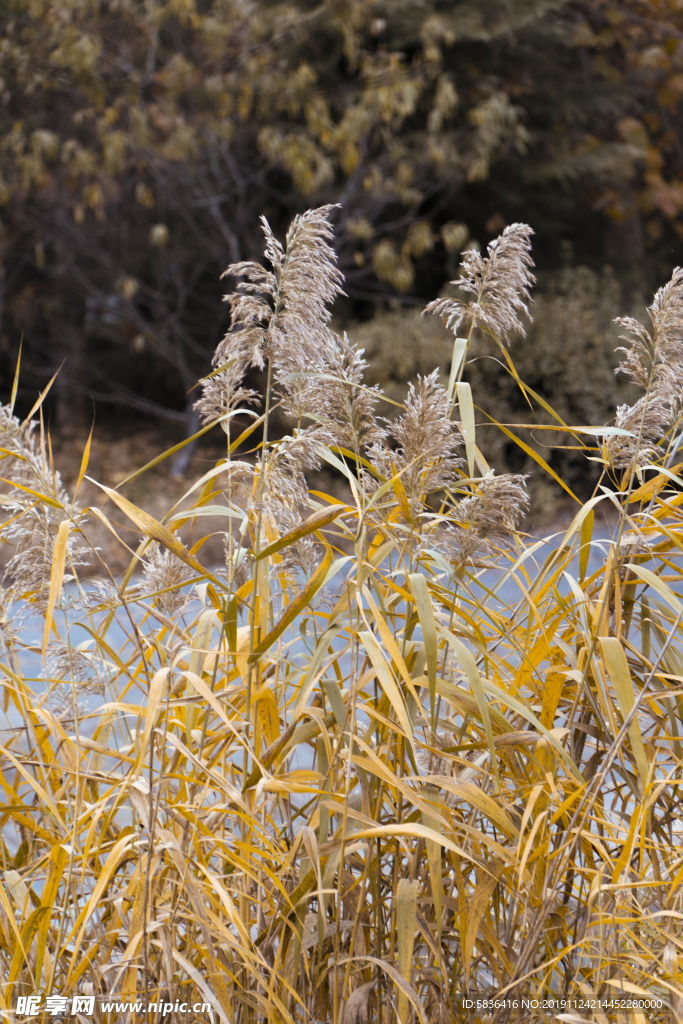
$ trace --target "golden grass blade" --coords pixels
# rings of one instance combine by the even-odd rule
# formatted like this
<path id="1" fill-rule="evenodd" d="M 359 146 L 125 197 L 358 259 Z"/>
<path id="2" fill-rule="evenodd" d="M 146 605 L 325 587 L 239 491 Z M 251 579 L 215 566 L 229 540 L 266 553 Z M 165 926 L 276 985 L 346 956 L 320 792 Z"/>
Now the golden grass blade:
<path id="1" fill-rule="evenodd" d="M 13 755 L 7 747 L 0 747 L 0 751 L 7 757 L 24 779 L 35 792 L 40 800 L 44 803 L 54 818 L 63 834 L 66 833 L 66 828 L 59 813 L 58 809 L 52 798 L 49 794 L 40 784 Z"/>
<path id="2" fill-rule="evenodd" d="M 470 384 L 460 381 L 456 386 L 457 397 L 461 419 L 461 432 L 465 445 L 469 474 L 470 478 L 474 476 L 475 458 L 475 417 Z"/>
<path id="3" fill-rule="evenodd" d="M 11 1001 L 13 987 L 22 968 L 26 964 L 27 958 L 26 954 L 30 949 L 34 937 L 43 919 L 47 917 L 49 920 L 50 908 L 46 906 L 42 906 L 32 911 L 24 923 L 21 932 L 21 938 L 15 948 L 6 983 L 6 999 Z"/>
<path id="4" fill-rule="evenodd" d="M 431 600 L 424 575 L 420 573 L 412 573 L 410 577 L 411 587 L 422 630 L 427 662 L 427 670 L 430 701 L 431 725 L 433 734 L 435 730 L 436 712 L 436 677 L 438 653 L 436 625 Z"/>
<path id="5" fill-rule="evenodd" d="M 130 775 L 135 775 L 140 768 L 141 764 L 147 753 L 147 748 L 150 742 L 152 734 L 156 724 L 157 714 L 163 698 L 169 673 L 169 668 L 162 668 L 155 673 L 150 685 L 145 716 L 145 728 L 138 747 L 135 764 Z"/>
<path id="6" fill-rule="evenodd" d="M 255 699 L 257 730 L 257 751 L 259 750 L 261 737 L 264 739 L 266 747 L 270 748 L 279 738 L 281 733 L 280 724 L 279 706 L 276 697 L 268 687 L 264 685 L 255 695 Z"/>
<path id="7" fill-rule="evenodd" d="M 259 552 L 256 556 L 256 561 L 269 557 L 308 535 L 330 524 L 341 514 L 350 511 L 348 505 L 336 504 L 331 507 L 322 509 L 314 513 L 301 523 Z"/>
<path id="8" fill-rule="evenodd" d="M 514 839 L 519 835 L 518 830 L 512 819 L 498 803 L 490 795 L 473 783 L 456 779 L 439 776 L 427 776 L 426 781 L 436 785 L 476 808 L 487 817 L 505 833 Z"/>
<path id="9" fill-rule="evenodd" d="M 660 473 L 644 484 L 632 491 L 629 498 L 629 504 L 637 502 L 641 502 L 659 493 L 663 487 L 683 469 L 683 461 L 669 468 L 666 472 Z"/>
<path id="10" fill-rule="evenodd" d="M 436 929 L 436 948 L 441 949 L 443 903 L 442 897 L 443 893 L 441 855 L 441 844 L 429 839 L 426 842 L 427 856 L 434 910 Z M 422 814 L 422 823 L 429 829 L 437 834 L 441 831 L 439 821 L 423 809 Z M 438 801 L 439 792 L 435 787 L 429 786 L 425 788 L 424 796 L 426 800 Z"/>
<path id="11" fill-rule="evenodd" d="M 418 886 L 417 882 L 403 878 L 399 881 L 396 895 L 397 909 L 397 923 L 398 971 L 409 987 L 412 981 L 412 964 L 415 933 Z M 408 996 L 402 988 L 398 993 L 397 1004 L 397 1017 L 399 1021 L 406 1021 L 408 1014 Z"/>
<path id="12" fill-rule="evenodd" d="M 654 573 L 643 566 L 630 563 L 626 563 L 626 568 L 631 569 L 638 581 L 647 584 L 664 599 L 677 614 L 680 614 L 683 609 L 683 604 L 669 586 Z"/>
<path id="13" fill-rule="evenodd" d="M 13 416 L 14 412 L 18 388 L 20 373 L 21 360 L 23 345 L 23 333 L 22 331 L 17 362 L 11 392 L 10 403 L 9 408 L 10 416 Z"/>
<path id="14" fill-rule="evenodd" d="M 579 578 L 585 580 L 590 552 L 590 547 L 594 521 L 594 513 L 592 509 L 585 517 L 581 525 L 580 542 L 580 561 Z"/>
<path id="15" fill-rule="evenodd" d="M 388 824 L 371 828 L 360 829 L 354 832 L 354 839 L 362 839 L 384 837 L 413 837 L 436 842 L 462 858 L 474 862 L 474 857 L 467 853 L 447 836 L 436 833 L 431 829 L 417 822 L 406 822 L 402 824 Z"/>
<path id="16" fill-rule="evenodd" d="M 552 729 L 554 720 L 560 701 L 564 687 L 567 681 L 567 677 L 562 671 L 548 671 L 546 677 L 540 721 L 543 726 L 548 730 Z"/>
<path id="17" fill-rule="evenodd" d="M 632 679 L 623 646 L 616 637 L 602 637 L 600 641 L 604 662 L 618 700 L 623 719 L 627 718 L 631 711 L 635 702 Z M 629 735 L 640 778 L 641 790 L 644 796 L 649 781 L 650 767 L 643 742 L 639 723 L 636 717 L 629 728 Z"/>
<path id="18" fill-rule="evenodd" d="M 188 672 L 187 676 L 189 684 L 188 695 L 192 696 L 194 689 L 192 682 L 192 677 L 196 676 L 201 678 L 207 650 L 209 646 L 211 634 L 217 619 L 217 613 L 213 610 L 207 610 L 201 614 L 192 640 L 191 651 L 188 663 Z M 198 709 L 193 706 L 188 706 L 185 713 L 186 721 L 186 739 L 189 746 L 191 742 L 191 735 L 197 717 Z"/>
<path id="19" fill-rule="evenodd" d="M 90 482 L 94 483 L 103 490 L 122 511 L 137 525 L 140 530 L 152 539 L 160 543 L 183 561 L 198 574 L 207 578 L 222 591 L 223 585 L 195 559 L 173 533 L 147 513 L 140 509 L 114 490 L 87 477 Z"/>
<path id="20" fill-rule="evenodd" d="M 466 936 L 463 946 L 463 961 L 466 983 L 469 988 L 471 971 L 471 964 L 474 947 L 479 932 L 479 928 L 484 914 L 489 904 L 492 893 L 498 883 L 498 878 L 487 875 L 477 886 L 472 896 L 467 901 L 463 911 L 467 921 Z"/>
<path id="21" fill-rule="evenodd" d="M 420 999 L 412 985 L 408 984 L 402 975 L 390 962 L 366 955 L 364 956 L 357 956 L 339 961 L 341 966 L 348 962 L 362 962 L 373 963 L 389 976 L 396 986 L 401 994 L 403 994 L 416 1012 L 421 1024 L 429 1024 L 429 1022 Z M 408 1018 L 404 1017 L 401 1024 Z"/>
<path id="22" fill-rule="evenodd" d="M 0 482 L 8 484 L 13 488 L 17 489 L 29 494 L 39 501 L 52 507 L 63 511 L 63 506 L 59 501 L 47 494 L 30 488 L 15 481 L 3 478 L 0 478 Z"/>
<path id="23" fill-rule="evenodd" d="M 392 477 L 391 480 L 393 490 L 402 513 L 407 522 L 411 523 L 413 520 L 413 515 L 403 481 L 401 479 L 400 473 L 397 474 L 392 461 L 391 466 Z"/>
<path id="24" fill-rule="evenodd" d="M 194 982 L 203 996 L 212 1006 L 223 1024 L 232 1024 L 220 1002 L 200 973 L 187 959 L 180 954 L 177 950 L 173 949 L 172 956 Z"/>
<path id="25" fill-rule="evenodd" d="M 498 772 L 498 762 L 489 712 L 481 679 L 473 657 L 471 653 L 460 640 L 451 634 L 451 643 L 465 671 L 478 705 L 484 727 L 491 760 L 491 768 L 495 778 L 498 791 L 500 792 L 500 778 Z"/>
<path id="26" fill-rule="evenodd" d="M 452 404 L 456 383 L 468 345 L 468 339 L 455 337 L 452 354 L 447 395 L 449 402 L 449 406 Z"/>
<path id="27" fill-rule="evenodd" d="M 50 916 L 55 906 L 61 880 L 69 858 L 67 851 L 60 843 L 54 847 L 50 854 L 48 870 L 41 901 L 43 907 L 48 909 L 48 913 L 44 914 L 40 924 L 36 953 L 36 961 L 34 970 L 36 985 L 40 986 L 43 963 L 48 941 L 48 932 L 50 921 Z"/>
<path id="28" fill-rule="evenodd" d="M 186 438 L 129 475 L 117 485 L 117 490 L 170 457 L 208 432 L 231 417 L 234 413 L 215 419 L 191 436 Z M 242 442 L 248 438 L 263 421 L 265 417 L 261 416 L 243 432 L 230 446 L 230 452 L 234 451 Z"/>
<path id="29" fill-rule="evenodd" d="M 579 499 L 568 486 L 537 452 L 496 420 L 489 416 L 488 419 L 494 424 L 511 440 L 516 444 L 540 466 L 580 505 L 582 504 Z"/>
<path id="30" fill-rule="evenodd" d="M 287 607 L 284 613 L 273 628 L 255 647 L 253 654 L 249 656 L 249 660 L 253 662 L 258 660 L 277 640 L 307 606 L 323 584 L 331 564 L 331 555 L 328 549 L 323 559 L 311 577 L 306 586 Z"/>
<path id="31" fill-rule="evenodd" d="M 47 396 L 63 365 L 62 363 L 41 393 L 28 414 L 25 418 L 26 422 L 30 421 L 35 413 L 42 407 L 44 401 Z M 17 372 L 18 374 L 19 365 L 17 365 Z"/>
<path id="32" fill-rule="evenodd" d="M 63 581 L 70 524 L 69 520 L 64 520 L 59 526 L 57 536 L 54 547 L 52 560 L 50 589 L 46 614 L 43 642 L 43 653 L 45 655 L 52 627 L 54 610 L 60 599 Z"/>
<path id="33" fill-rule="evenodd" d="M 121 861 L 127 854 L 136 837 L 135 834 L 125 834 L 114 845 L 106 859 L 89 900 L 81 912 L 71 932 L 76 935 L 73 946 L 73 951 L 67 979 L 67 983 L 78 962 L 80 950 L 86 927 L 90 918 L 96 909 L 99 901 L 111 878 Z"/>
<path id="34" fill-rule="evenodd" d="M 412 742 L 413 734 L 412 724 L 404 701 L 399 688 L 388 664 L 385 659 L 374 635 L 366 630 L 359 633 L 359 638 L 369 657 L 377 676 L 377 678 L 393 709 L 403 730 Z"/>
<path id="35" fill-rule="evenodd" d="M 385 646 L 393 664 L 397 667 L 401 676 L 418 707 L 421 708 L 421 702 L 414 681 L 409 673 L 397 644 L 383 616 L 377 607 L 368 589 L 364 586 L 363 593 L 378 629 L 381 639 Z"/>
<path id="36" fill-rule="evenodd" d="M 94 420 L 93 422 L 86 443 L 83 453 L 78 477 L 74 491 L 74 500 L 75 502 L 79 490 L 88 467 L 91 449 L 92 440 L 94 428 Z"/>

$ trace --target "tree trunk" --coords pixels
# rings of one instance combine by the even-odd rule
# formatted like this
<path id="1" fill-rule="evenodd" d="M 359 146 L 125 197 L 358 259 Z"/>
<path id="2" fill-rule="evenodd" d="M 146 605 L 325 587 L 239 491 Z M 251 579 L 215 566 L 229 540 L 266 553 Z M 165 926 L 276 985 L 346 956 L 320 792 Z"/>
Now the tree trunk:
<path id="1" fill-rule="evenodd" d="M 84 392 L 86 343 L 84 326 L 81 318 L 80 322 L 72 322 L 61 326 L 58 338 L 54 338 L 55 370 L 61 363 L 61 367 L 54 385 L 57 426 L 60 432 L 70 436 L 81 432 L 86 428 L 88 419 L 87 400 Z"/>
<path id="2" fill-rule="evenodd" d="M 197 443 L 196 440 L 185 445 L 175 456 L 172 461 L 171 468 L 171 476 L 176 479 L 184 476 L 188 470 L 193 453 Z M 199 417 L 197 412 L 194 408 L 194 404 L 197 399 L 195 393 L 192 393 L 187 401 L 186 408 L 186 436 L 191 438 L 199 429 Z"/>

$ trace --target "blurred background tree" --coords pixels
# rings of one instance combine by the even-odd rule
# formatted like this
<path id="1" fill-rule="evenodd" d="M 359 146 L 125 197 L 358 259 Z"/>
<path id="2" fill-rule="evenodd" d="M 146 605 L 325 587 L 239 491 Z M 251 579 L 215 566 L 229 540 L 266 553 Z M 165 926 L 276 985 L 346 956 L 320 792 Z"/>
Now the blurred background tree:
<path id="1" fill-rule="evenodd" d="M 9 389 L 20 336 L 24 332 L 24 387 L 43 383 L 62 362 L 52 409 L 61 429 L 80 429 L 90 414 L 90 400 L 194 428 L 191 390 L 228 322 L 218 276 L 229 262 L 260 255 L 259 215 L 264 211 L 277 233 L 305 206 L 338 201 L 337 247 L 349 294 L 337 312 L 343 322 L 364 321 L 392 305 L 410 309 L 431 298 L 455 275 L 464 245 L 483 245 L 513 219 L 529 221 L 537 232 L 535 255 L 546 277 L 561 268 L 570 242 L 577 262 L 598 271 L 606 260 L 614 264 L 626 305 L 666 277 L 681 253 L 683 181 L 679 104 L 683 91 L 683 3 L 679 0 L 303 0 L 291 4 L 262 0 L 6 0 L 0 6 L 2 69 L 0 116 L 1 387 Z"/>

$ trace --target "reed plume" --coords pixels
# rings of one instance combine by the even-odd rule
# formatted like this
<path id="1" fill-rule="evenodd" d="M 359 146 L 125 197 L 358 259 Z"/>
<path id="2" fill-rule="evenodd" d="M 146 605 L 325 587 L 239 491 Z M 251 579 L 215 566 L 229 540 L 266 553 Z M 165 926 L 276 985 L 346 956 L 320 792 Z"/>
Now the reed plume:
<path id="1" fill-rule="evenodd" d="M 0 406 L 0 447 L 3 451 L 3 475 L 8 488 L 3 505 L 6 520 L 2 533 L 14 550 L 4 573 L 4 602 L 6 607 L 20 599 L 26 603 L 19 608 L 19 615 L 30 605 L 41 611 L 45 611 L 49 593 L 54 546 L 60 524 L 68 518 L 75 527 L 68 536 L 65 561 L 69 578 L 73 578 L 76 567 L 86 564 L 87 548 L 80 542 L 79 531 L 84 522 L 80 506 L 72 501 L 62 483 L 60 475 L 51 463 L 42 429 L 38 440 L 35 421 L 21 423 L 8 406 Z M 83 594 L 78 592 L 71 596 L 72 603 L 82 603 Z"/>
<path id="2" fill-rule="evenodd" d="M 148 592 L 167 591 L 156 595 L 155 601 L 161 611 L 170 618 L 177 614 L 187 598 L 182 592 L 183 587 L 193 575 L 192 570 L 177 556 L 157 543 L 152 543 L 147 547 L 143 568 L 143 578 Z"/>
<path id="3" fill-rule="evenodd" d="M 440 536 L 454 562 L 461 564 L 471 562 L 479 555 L 495 555 L 508 547 L 529 507 L 529 499 L 526 487 L 526 476 L 515 474 L 505 474 L 497 477 L 492 474 L 483 478 L 470 495 L 451 507 L 449 524 Z"/>
<path id="4" fill-rule="evenodd" d="M 388 426 L 388 441 L 375 443 L 369 448 L 368 457 L 382 479 L 386 480 L 399 475 L 409 503 L 410 513 L 413 518 L 422 511 L 426 497 L 431 493 L 451 486 L 457 477 L 457 471 L 463 460 L 455 454 L 463 442 L 457 426 L 450 420 L 450 405 L 446 391 L 438 381 L 438 369 L 424 377 L 419 377 L 416 385 L 410 382 L 403 414 Z M 397 448 L 390 447 L 389 441 L 393 441 Z M 373 486 L 368 476 L 368 485 Z"/>
<path id="5" fill-rule="evenodd" d="M 503 234 L 488 244 L 488 256 L 484 257 L 473 248 L 464 253 L 461 268 L 461 278 L 450 283 L 466 293 L 473 295 L 473 299 L 443 298 L 429 302 L 424 312 L 440 316 L 447 327 L 456 333 L 464 321 L 470 322 L 470 331 L 477 326 L 499 340 L 509 344 L 511 332 L 525 334 L 524 324 L 520 318 L 522 314 L 530 318 L 528 306 L 531 300 L 529 289 L 536 280 L 530 270 L 533 264 L 530 252 L 533 231 L 527 224 L 515 223 L 506 228 Z"/>
<path id="6" fill-rule="evenodd" d="M 269 443 L 256 460 L 251 507 L 269 513 L 280 528 L 289 528 L 309 500 L 304 471 L 320 469 L 319 448 L 334 445 L 348 448 L 357 453 L 384 435 L 373 414 L 378 392 L 361 384 L 365 361 L 345 336 L 341 337 L 329 328 L 332 302 L 342 293 L 343 278 L 336 265 L 336 255 L 330 243 L 334 232 L 329 218 L 335 207 L 325 206 L 295 217 L 287 233 L 284 248 L 275 237 L 264 217 L 265 255 L 271 270 L 252 262 L 232 265 L 225 274 L 244 278 L 227 298 L 231 309 L 231 327 L 216 351 L 213 362 L 222 372 L 203 381 L 203 395 L 197 405 L 205 423 L 236 409 L 238 402 L 252 401 L 253 393 L 242 384 L 249 367 L 270 367 L 275 395 L 287 415 L 298 424 L 292 434 Z M 309 562 L 312 548 L 309 544 L 304 561 Z"/>
<path id="7" fill-rule="evenodd" d="M 610 463 L 616 468 L 625 468 L 631 465 L 644 465 L 657 456 L 658 443 L 672 426 L 678 422 L 683 401 L 683 268 L 675 268 L 670 281 L 657 291 L 652 304 L 648 308 L 651 331 L 633 317 L 617 318 L 616 322 L 628 332 L 622 338 L 629 346 L 617 349 L 625 354 L 615 372 L 625 374 L 646 392 L 633 406 L 623 405 L 618 407 L 615 420 L 615 427 L 630 432 L 631 436 L 617 435 L 608 439 L 605 450 Z"/>

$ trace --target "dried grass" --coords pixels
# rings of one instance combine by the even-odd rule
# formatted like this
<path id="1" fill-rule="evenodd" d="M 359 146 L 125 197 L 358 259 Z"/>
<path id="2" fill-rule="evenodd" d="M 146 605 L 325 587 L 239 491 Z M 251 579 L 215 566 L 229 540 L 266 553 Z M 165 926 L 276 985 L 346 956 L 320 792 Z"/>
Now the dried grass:
<path id="1" fill-rule="evenodd" d="M 667 397 L 668 418 L 651 431 L 647 415 L 659 383 L 676 373 L 681 317 L 656 298 L 650 368 L 633 438 L 607 429 L 601 440 L 565 425 L 586 456 L 601 461 L 602 481 L 561 538 L 535 544 L 519 531 L 527 500 L 522 476 L 495 476 L 480 451 L 470 389 L 454 373 L 448 391 L 428 375 L 411 390 L 401 415 L 387 426 L 374 413 L 381 396 L 361 383 L 362 356 L 329 328 L 328 305 L 340 288 L 330 243 L 329 208 L 296 219 L 283 250 L 265 227 L 270 271 L 246 264 L 231 269 L 248 283 L 231 297 L 235 319 L 200 398 L 202 415 L 226 425 L 227 453 L 160 522 L 107 487 L 98 508 L 82 509 L 66 494 L 52 469 L 48 439 L 4 411 L 5 532 L 23 545 L 4 589 L 2 687 L 8 725 L 2 747 L 4 885 L 0 885 L 1 1004 L 11 1020 L 18 995 L 94 993 L 100 1021 L 102 995 L 156 1002 L 210 1000 L 221 1021 L 359 1022 L 546 1020 L 560 1009 L 603 1024 L 614 1010 L 595 1010 L 595 999 L 655 999 L 649 1020 L 681 1019 L 682 849 L 678 805 L 683 765 L 683 604 L 676 591 L 683 540 L 677 456 L 679 405 Z M 90 521 L 111 522 L 113 509 L 143 536 L 125 575 L 116 581 L 103 567 L 97 588 L 79 581 Z M 199 562 L 201 540 L 188 550 L 178 530 L 208 515 L 224 520 L 226 562 L 212 571 Z M 486 319 L 514 380 L 514 355 L 502 333 L 526 300 L 528 280 L 511 275 L 499 324 L 491 307 Z M 346 504 L 307 489 L 304 470 L 324 463 L 344 474 L 353 498 Z M 265 433 L 255 465 L 236 455 L 255 445 L 252 427 L 235 437 L 231 423 L 245 401 Z M 241 385 L 247 366 L 264 361 L 269 383 L 261 413 Z M 289 438 L 269 439 L 268 418 L 275 402 L 284 402 L 298 425 Z M 619 507 L 618 529 L 607 542 L 593 536 L 594 514 L 601 502 Z M 48 686 L 26 672 L 26 645 L 41 655 Z M 548 1010 L 522 1008 L 522 1000 L 554 1001 Z M 464 345 L 455 338 L 454 355 L 466 366 Z"/>

